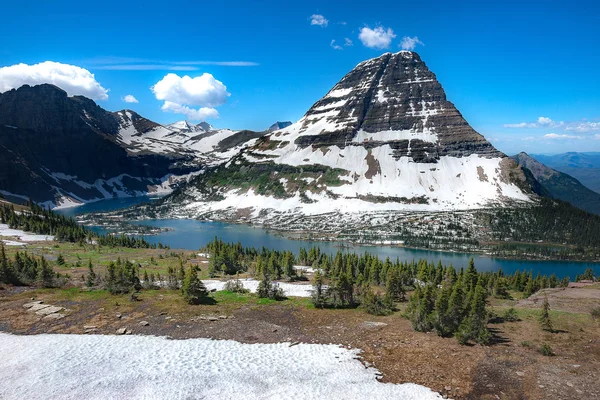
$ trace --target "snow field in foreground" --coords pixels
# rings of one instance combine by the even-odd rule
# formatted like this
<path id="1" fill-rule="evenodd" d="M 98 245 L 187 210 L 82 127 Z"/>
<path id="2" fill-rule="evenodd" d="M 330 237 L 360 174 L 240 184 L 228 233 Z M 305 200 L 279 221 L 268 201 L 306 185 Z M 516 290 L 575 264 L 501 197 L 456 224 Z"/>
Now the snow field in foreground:
<path id="1" fill-rule="evenodd" d="M 276 282 L 283 291 L 286 296 L 301 297 L 311 297 L 313 288 L 312 284 L 294 284 L 283 282 Z M 218 291 L 224 290 L 226 281 L 212 280 L 201 280 L 209 291 L 214 289 Z M 244 287 L 254 293 L 256 293 L 260 281 L 253 279 L 240 279 Z"/>
<path id="2" fill-rule="evenodd" d="M 348 350 L 335 345 L 300 344 L 290 347 L 289 343 L 265 344 L 244 344 L 234 341 L 219 341 L 208 339 L 170 340 L 164 337 L 144 336 L 79 335 L 50 334 L 22 336 L 0 333 L 0 352 L 2 359 L 0 366 L 0 399 L 109 399 L 113 398 L 132 399 L 365 399 L 442 399 L 440 395 L 421 385 L 380 383 L 376 379 L 377 369 L 365 367 L 357 358 L 359 350 Z"/>
<path id="3" fill-rule="evenodd" d="M 18 237 L 22 241 L 53 241 L 54 237 L 51 235 L 40 235 L 27 233 L 21 230 L 15 229 L 10 229 L 7 224 L 0 224 L 0 236 L 11 237 Z"/>

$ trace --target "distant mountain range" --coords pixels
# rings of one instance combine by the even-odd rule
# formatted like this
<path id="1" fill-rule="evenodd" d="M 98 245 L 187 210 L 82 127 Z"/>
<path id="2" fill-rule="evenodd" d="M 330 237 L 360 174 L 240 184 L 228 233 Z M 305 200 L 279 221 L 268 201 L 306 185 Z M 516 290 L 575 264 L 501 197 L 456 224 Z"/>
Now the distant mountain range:
<path id="1" fill-rule="evenodd" d="M 541 191 L 544 195 L 570 203 L 579 208 L 592 213 L 600 215 L 600 194 L 591 190 L 573 177 L 567 174 L 560 172 L 541 163 L 525 153 L 520 153 L 513 157 L 520 165 L 528 169 L 541 186 Z"/>
<path id="2" fill-rule="evenodd" d="M 569 152 L 555 155 L 532 154 L 531 156 L 540 162 L 563 173 L 570 175 L 578 180 L 583 184 L 594 191 L 600 193 L 600 152 Z"/>

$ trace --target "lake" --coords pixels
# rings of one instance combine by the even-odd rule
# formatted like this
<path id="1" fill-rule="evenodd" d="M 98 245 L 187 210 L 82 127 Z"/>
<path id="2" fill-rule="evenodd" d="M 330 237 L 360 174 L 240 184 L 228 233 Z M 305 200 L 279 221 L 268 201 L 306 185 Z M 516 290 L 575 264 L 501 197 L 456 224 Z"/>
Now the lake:
<path id="1" fill-rule="evenodd" d="M 525 270 L 548 275 L 555 274 L 560 278 L 567 276 L 574 279 L 576 274 L 581 274 L 588 268 L 598 269 L 598 263 L 563 261 L 539 261 L 498 259 L 476 254 L 431 251 L 389 246 L 362 246 L 348 245 L 340 246 L 340 242 L 329 242 L 298 240 L 289 239 L 259 227 L 218 222 L 207 222 L 188 219 L 167 219 L 163 220 L 148 220 L 135 222 L 141 224 L 172 229 L 157 235 L 144 237 L 151 243 L 162 243 L 173 248 L 196 250 L 216 237 L 228 242 L 239 242 L 246 246 L 259 248 L 263 247 L 281 250 L 290 250 L 297 254 L 300 247 L 319 246 L 323 252 L 333 254 L 340 250 L 358 253 L 368 252 L 377 255 L 381 258 L 390 257 L 390 259 L 411 260 L 426 259 L 433 262 L 441 260 L 443 264 L 452 264 L 455 268 L 466 267 L 470 258 L 474 258 L 477 269 L 481 271 L 493 271 L 501 269 L 507 273 Z M 139 198 L 114 199 L 90 203 L 80 207 L 58 210 L 61 214 L 72 216 L 90 212 L 109 211 L 149 201 L 148 196 Z M 102 229 L 96 228 L 95 231 L 102 233 Z"/>

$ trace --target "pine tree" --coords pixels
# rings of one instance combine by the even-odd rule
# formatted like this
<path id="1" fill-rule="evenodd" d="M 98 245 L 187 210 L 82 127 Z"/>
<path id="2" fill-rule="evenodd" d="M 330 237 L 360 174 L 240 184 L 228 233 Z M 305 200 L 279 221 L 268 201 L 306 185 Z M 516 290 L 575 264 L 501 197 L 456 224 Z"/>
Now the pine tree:
<path id="1" fill-rule="evenodd" d="M 449 300 L 448 307 L 446 315 L 448 317 L 450 325 L 449 330 L 455 332 L 458 328 L 462 322 L 465 314 L 465 296 L 461 280 L 457 280 L 452 289 L 452 292 Z"/>
<path id="2" fill-rule="evenodd" d="M 324 281 L 323 277 L 318 268 L 314 274 L 313 281 L 313 291 L 311 296 L 314 306 L 321 308 L 326 305 L 326 298 L 324 288 L 323 290 Z"/>
<path id="3" fill-rule="evenodd" d="M 544 296 L 544 301 L 542 305 L 542 312 L 539 320 L 541 328 L 546 331 L 553 332 L 553 326 L 552 322 L 550 318 L 550 307 L 547 295 Z"/>
<path id="4" fill-rule="evenodd" d="M 17 284 L 19 283 L 13 268 L 12 267 L 11 263 L 7 258 L 5 250 L 4 245 L 0 243 L 0 282 L 11 284 Z"/>
<path id="5" fill-rule="evenodd" d="M 294 280 L 295 277 L 296 279 L 296 271 L 294 268 L 293 258 L 293 254 L 289 251 L 288 251 L 284 253 L 283 263 L 284 269 L 284 273 L 290 280 Z"/>
<path id="6" fill-rule="evenodd" d="M 442 288 L 435 302 L 435 316 L 434 327 L 438 334 L 439 335 L 445 337 L 451 335 L 454 329 L 453 321 L 449 313 L 449 306 L 451 294 L 451 288 L 449 284 L 445 284 Z"/>
<path id="7" fill-rule="evenodd" d="M 369 288 L 365 288 L 362 298 L 362 305 L 369 314 L 378 315 L 389 315 L 393 310 L 393 303 L 388 296 L 383 297 Z"/>
<path id="8" fill-rule="evenodd" d="M 94 271 L 92 263 L 90 258 L 88 265 L 88 273 L 86 282 L 86 286 L 90 288 L 94 286 L 96 282 L 96 275 Z"/>
<path id="9" fill-rule="evenodd" d="M 270 296 L 272 289 L 272 282 L 270 278 L 269 274 L 267 271 L 263 271 L 262 278 L 260 282 L 259 283 L 257 290 L 257 294 L 259 298 L 270 298 Z"/>
<path id="10" fill-rule="evenodd" d="M 184 279 L 185 279 L 185 271 L 182 260 L 180 258 L 179 267 L 179 268 L 177 276 L 178 284 L 182 284 Z"/>
<path id="11" fill-rule="evenodd" d="M 184 279 L 181 290 L 185 301 L 189 304 L 200 304 L 206 301 L 209 297 L 209 293 L 206 288 L 202 281 L 198 278 L 197 274 L 196 267 L 192 265 L 188 270 Z"/>
<path id="12" fill-rule="evenodd" d="M 41 259 L 41 267 L 38 274 L 38 281 L 41 286 L 47 288 L 52 287 L 54 279 L 54 274 L 51 268 L 43 256 Z"/>
<path id="13" fill-rule="evenodd" d="M 62 254 L 59 253 L 58 257 L 57 255 L 57 259 L 56 262 L 58 266 L 64 266 L 66 262 Z"/>
<path id="14" fill-rule="evenodd" d="M 525 298 L 527 298 L 531 296 L 534 292 L 534 282 L 531 272 L 528 277 L 528 279 L 524 289 L 523 296 Z"/>
<path id="15" fill-rule="evenodd" d="M 403 281 L 399 268 L 392 267 L 388 270 L 387 274 L 386 285 L 386 295 L 394 301 L 404 301 L 406 292 L 404 288 Z"/>
<path id="16" fill-rule="evenodd" d="M 471 320 L 471 333 L 474 341 L 480 344 L 487 344 L 491 338 L 491 335 L 487 327 L 488 315 L 486 308 L 486 301 L 487 293 L 485 289 L 482 285 L 478 284 L 475 288 L 473 300 L 472 299 L 471 312 L 469 317 Z"/>
<path id="17" fill-rule="evenodd" d="M 470 306 L 470 311 L 467 317 L 463 320 L 455 334 L 456 337 L 461 344 L 466 344 L 470 339 L 480 344 L 488 344 L 491 338 L 491 334 L 487 327 L 488 314 L 486 308 L 485 309 L 487 292 L 479 281 L 474 289 Z"/>
<path id="18" fill-rule="evenodd" d="M 418 287 L 410 300 L 409 309 L 409 314 L 413 327 L 417 331 L 424 332 L 431 331 L 433 327 L 433 312 L 435 304 L 434 303 L 434 289 L 432 285 L 426 285 L 424 288 Z"/>

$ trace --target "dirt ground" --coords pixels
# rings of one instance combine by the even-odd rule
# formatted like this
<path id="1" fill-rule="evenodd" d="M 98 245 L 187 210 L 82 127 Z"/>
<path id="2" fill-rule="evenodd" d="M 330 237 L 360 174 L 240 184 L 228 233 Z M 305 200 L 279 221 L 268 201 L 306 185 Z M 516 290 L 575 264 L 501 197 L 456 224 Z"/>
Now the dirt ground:
<path id="1" fill-rule="evenodd" d="M 543 332 L 538 324 L 540 293 L 531 299 L 515 302 L 494 300 L 490 307 L 499 315 L 509 306 L 516 305 L 521 320 L 488 325 L 494 333 L 494 343 L 489 346 L 461 346 L 455 339 L 439 337 L 432 333 L 413 332 L 410 322 L 398 312 L 390 316 L 376 317 L 357 309 L 339 310 L 323 310 L 311 308 L 306 300 L 292 299 L 282 302 L 258 303 L 254 296 L 232 298 L 213 305 L 186 306 L 177 292 L 167 290 L 143 292 L 139 301 L 133 302 L 126 296 L 111 296 L 105 293 L 82 292 L 77 288 L 66 290 L 36 290 L 24 288 L 8 288 L 0 291 L 0 330 L 20 334 L 57 333 L 74 333 L 115 334 L 118 329 L 126 328 L 134 334 L 167 336 L 176 339 L 199 337 L 235 340 L 248 343 L 296 342 L 337 344 L 362 349 L 363 363 L 376 366 L 382 374 L 381 381 L 398 383 L 413 382 L 427 386 L 451 398 L 463 399 L 585 399 L 600 398 L 600 323 L 592 318 L 589 312 L 592 306 L 600 306 L 600 286 L 589 288 L 548 291 L 556 333 Z M 23 305 L 33 299 L 66 308 L 65 317 L 57 320 L 49 320 L 26 310 Z M 537 351 L 543 343 L 549 344 L 556 356 L 544 356 Z M 146 320 L 147 326 L 139 325 Z"/>

